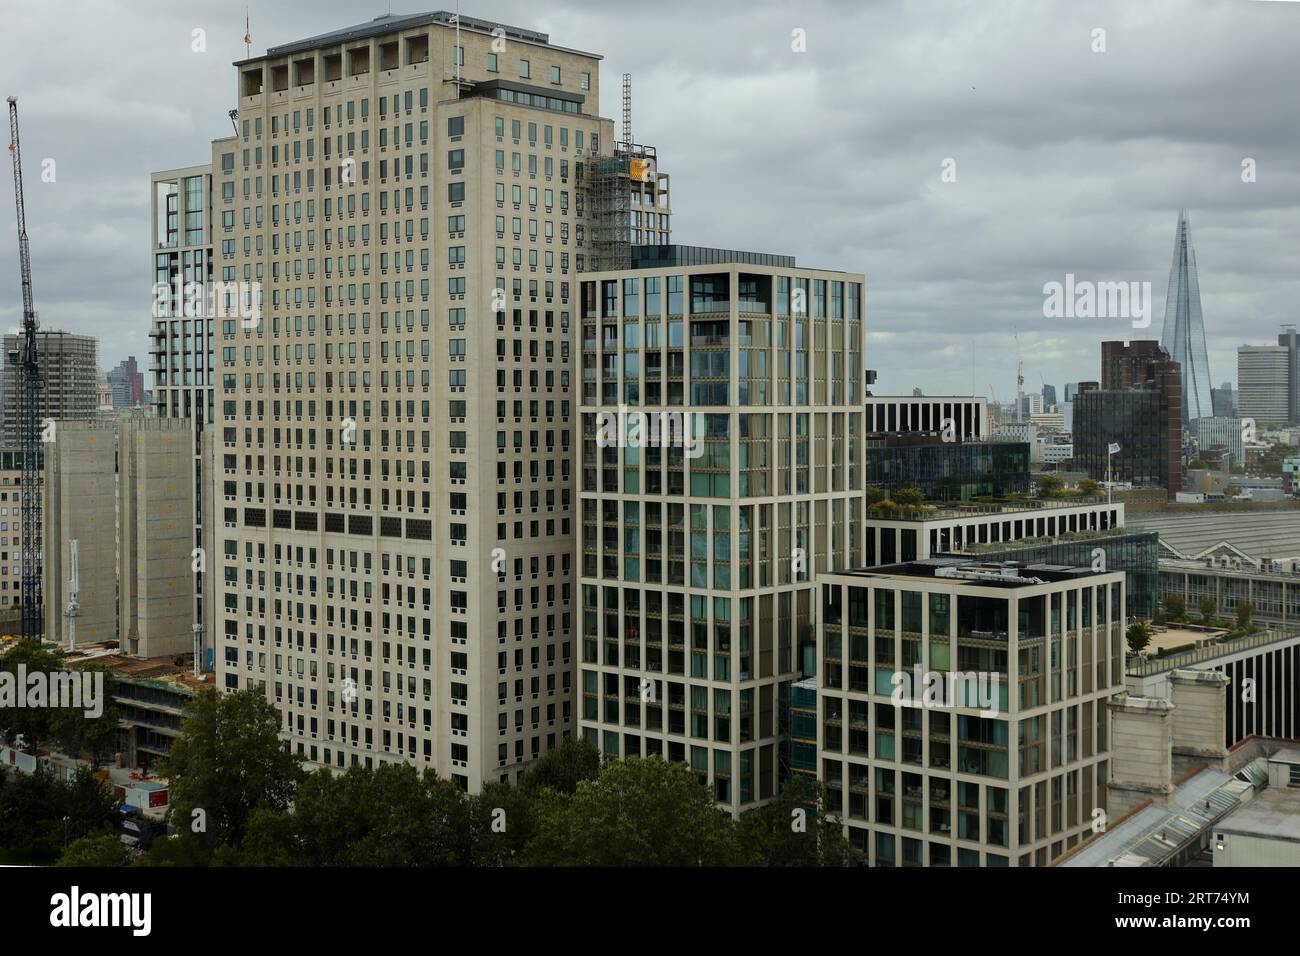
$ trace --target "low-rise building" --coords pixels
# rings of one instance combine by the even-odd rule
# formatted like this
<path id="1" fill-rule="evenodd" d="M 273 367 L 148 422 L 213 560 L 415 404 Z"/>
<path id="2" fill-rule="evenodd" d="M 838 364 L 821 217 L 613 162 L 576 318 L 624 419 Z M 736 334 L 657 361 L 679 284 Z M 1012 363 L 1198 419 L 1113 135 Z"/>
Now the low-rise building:
<path id="1" fill-rule="evenodd" d="M 876 866 L 1043 866 L 1091 834 L 1094 807 L 1104 805 L 1110 741 L 1106 700 L 1123 690 L 1124 573 L 1051 566 L 986 565 L 952 557 L 821 576 L 817 671 L 818 759 L 830 809 L 842 818 L 847 837 Z"/>

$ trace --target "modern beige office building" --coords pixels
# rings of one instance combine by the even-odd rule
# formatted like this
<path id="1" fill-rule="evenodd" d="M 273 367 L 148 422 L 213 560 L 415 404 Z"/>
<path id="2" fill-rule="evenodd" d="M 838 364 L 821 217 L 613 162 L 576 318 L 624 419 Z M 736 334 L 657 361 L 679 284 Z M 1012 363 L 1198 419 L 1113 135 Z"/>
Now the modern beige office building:
<path id="1" fill-rule="evenodd" d="M 790 257 L 671 245 L 633 257 L 639 268 L 581 276 L 581 427 L 579 504 L 581 733 L 610 757 L 658 756 L 691 764 L 723 806 L 737 813 L 777 793 L 787 685 L 802 674 L 801 650 L 811 653 L 816 606 L 815 575 L 862 564 L 865 463 L 862 275 L 798 268 Z"/>
<path id="2" fill-rule="evenodd" d="M 150 381 L 154 411 L 158 418 L 188 421 L 191 431 L 191 548 L 210 548 L 205 540 L 203 515 L 211 492 L 204 468 L 204 434 L 215 418 L 215 334 L 224 323 L 228 332 L 241 311 L 234 266 L 234 181 L 232 175 L 235 137 L 229 136 L 212 142 L 209 162 L 182 168 L 155 172 L 150 177 L 153 303 L 150 332 Z M 196 573 L 187 592 L 191 595 L 190 626 L 205 619 L 204 574 Z M 214 186 L 214 173 L 220 174 L 220 182 Z M 205 628 L 209 648 L 211 628 Z M 216 233 L 224 235 L 218 245 Z"/>
<path id="3" fill-rule="evenodd" d="M 69 631 L 75 620 L 76 642 L 112 641 L 117 632 L 117 580 L 115 427 L 94 422 L 58 422 L 53 441 L 43 443 L 45 505 L 42 522 L 44 638 L 68 647 Z M 71 618 L 68 613 L 72 590 L 72 542 L 77 542 L 77 613 Z"/>
<path id="4" fill-rule="evenodd" d="M 666 179 L 639 148 L 615 154 L 614 123 L 598 115 L 600 57 L 554 45 L 545 34 L 444 13 L 391 16 L 276 48 L 237 64 L 238 137 L 228 150 L 213 145 L 214 264 L 261 292 L 261 321 L 221 321 L 216 344 L 217 434 L 212 436 L 211 629 L 223 689 L 260 685 L 284 715 L 286 737 L 307 759 L 334 766 L 404 760 L 435 769 L 471 789 L 516 775 L 573 728 L 571 336 L 579 276 L 594 251 L 597 189 L 626 182 L 628 191 L 606 208 L 655 210 L 654 242 L 667 241 L 671 213 L 658 194 Z M 604 245 L 623 238 L 622 222 L 599 238 Z"/>
<path id="5" fill-rule="evenodd" d="M 1092 834 L 1097 809 L 1106 810 L 1110 739 L 1106 701 L 1124 690 L 1124 573 L 1041 565 L 987 565 L 965 558 L 940 558 L 819 577 L 820 609 L 817 672 L 818 766 L 831 812 L 843 818 L 847 837 L 876 866 L 1045 866 Z"/>
<path id="6" fill-rule="evenodd" d="M 194 561 L 193 556 L 193 441 L 190 423 L 178 418 L 160 418 L 135 415 L 121 420 L 119 433 L 117 507 L 118 568 L 118 635 L 123 652 L 146 658 L 190 654 L 193 646 Z"/>

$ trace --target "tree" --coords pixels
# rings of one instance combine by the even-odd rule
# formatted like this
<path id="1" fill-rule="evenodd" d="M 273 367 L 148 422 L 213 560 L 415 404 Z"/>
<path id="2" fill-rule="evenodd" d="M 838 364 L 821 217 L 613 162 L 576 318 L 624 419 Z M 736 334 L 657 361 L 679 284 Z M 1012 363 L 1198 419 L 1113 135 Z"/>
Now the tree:
<path id="1" fill-rule="evenodd" d="M 523 783 L 528 779 L 527 775 L 518 787 L 495 782 L 485 783 L 479 794 L 470 798 L 472 863 L 476 866 L 500 867 L 519 864 L 524 858 L 525 851 L 535 832 L 533 807 L 540 790 L 524 788 Z"/>
<path id="2" fill-rule="evenodd" d="M 1202 623 L 1206 626 L 1210 626 L 1212 622 L 1213 617 L 1217 610 L 1217 600 L 1212 596 L 1207 595 L 1200 599 L 1198 605 L 1202 619 Z"/>
<path id="3" fill-rule="evenodd" d="M 865 501 L 868 506 L 878 504 L 888 498 L 887 492 L 883 489 L 873 486 L 869 486 L 864 490 Z"/>
<path id="4" fill-rule="evenodd" d="M 1064 481 L 1060 476 L 1052 474 L 1042 476 L 1039 480 L 1039 496 L 1045 498 L 1049 498 L 1058 496 L 1064 488 Z"/>
<path id="5" fill-rule="evenodd" d="M 584 739 L 572 736 L 561 739 L 559 746 L 548 751 L 528 770 L 520 783 L 521 788 L 530 793 L 548 787 L 562 793 L 572 795 L 583 780 L 595 780 L 600 774 L 601 768 L 600 750 Z"/>
<path id="6" fill-rule="evenodd" d="M 98 835 L 82 837 L 70 843 L 59 859 L 56 865 L 60 867 L 120 867 L 132 865 L 134 855 L 122 842 L 118 834 L 107 832 Z"/>
<path id="7" fill-rule="evenodd" d="M 0 855 L 17 862 L 54 863 L 67 845 L 81 837 L 117 833 L 119 816 L 112 795 L 90 771 L 83 768 L 70 779 L 57 778 L 42 767 L 34 773 L 0 771 Z"/>
<path id="8" fill-rule="evenodd" d="M 103 675 L 99 714 L 87 715 L 87 707 L 0 707 L 0 738 L 13 745 L 20 736 L 28 749 L 47 747 L 73 755 L 88 753 L 96 764 L 114 748 L 118 721 L 113 697 L 115 676 L 107 669 L 91 667 L 73 669 L 68 666 L 61 648 L 44 646 L 37 637 L 19 641 L 0 661 L 0 669 L 16 675 L 21 665 L 27 674 L 83 673 Z"/>
<path id="9" fill-rule="evenodd" d="M 1166 614 L 1169 619 L 1176 621 L 1180 621 L 1186 619 L 1186 607 L 1184 599 L 1180 595 L 1174 594 L 1170 594 L 1165 597 L 1164 603 Z"/>
<path id="10" fill-rule="evenodd" d="M 742 813 L 738 822 L 739 843 L 752 866 L 791 867 L 847 866 L 859 861 L 844 836 L 842 822 L 825 814 L 824 790 L 820 785 L 804 788 L 791 784 L 774 800 L 762 806 Z"/>
<path id="11" fill-rule="evenodd" d="M 1098 494 L 1100 487 L 1100 482 L 1093 478 L 1089 477 L 1084 477 L 1078 481 L 1077 486 L 1079 493 L 1086 496 L 1092 496 Z"/>
<path id="12" fill-rule="evenodd" d="M 1149 645 L 1151 638 L 1151 632 L 1147 621 L 1140 619 L 1135 619 L 1128 627 L 1126 633 L 1126 639 L 1129 650 L 1133 655 L 1138 655 Z"/>
<path id="13" fill-rule="evenodd" d="M 297 790 L 292 812 L 263 807 L 253 811 L 238 849 L 221 848 L 215 862 L 247 866 L 373 867 L 464 866 L 472 862 L 471 842 L 475 835 L 469 798 L 451 781 L 430 770 L 421 771 L 408 764 L 383 764 L 375 768 L 354 766 L 338 776 L 325 767 L 308 775 Z"/>
<path id="14" fill-rule="evenodd" d="M 196 695 L 188 707 L 182 728 L 160 770 L 171 781 L 171 819 L 183 843 L 190 845 L 199 860 L 209 856 L 220 844 L 238 845 L 251 815 L 259 807 L 274 810 L 287 809 L 303 776 L 300 757 L 291 753 L 279 736 L 280 715 L 258 686 L 226 694 L 208 688 Z"/>
<path id="15" fill-rule="evenodd" d="M 1250 600 L 1242 599 L 1237 602 L 1236 611 L 1236 619 L 1238 628 L 1242 630 L 1249 630 L 1253 616 L 1255 612 L 1255 606 Z"/>
<path id="16" fill-rule="evenodd" d="M 729 866 L 743 859 L 732 819 L 716 806 L 713 793 L 686 764 L 671 764 L 655 757 L 608 762 L 597 779 L 582 781 L 571 797 L 546 788 L 539 792 L 534 808 L 536 832 L 526 851 L 524 863 L 535 866 Z"/>
<path id="17" fill-rule="evenodd" d="M 918 489 L 910 487 L 900 489 L 893 493 L 892 499 L 897 505 L 908 507 L 917 506 L 925 503 L 925 495 Z"/>

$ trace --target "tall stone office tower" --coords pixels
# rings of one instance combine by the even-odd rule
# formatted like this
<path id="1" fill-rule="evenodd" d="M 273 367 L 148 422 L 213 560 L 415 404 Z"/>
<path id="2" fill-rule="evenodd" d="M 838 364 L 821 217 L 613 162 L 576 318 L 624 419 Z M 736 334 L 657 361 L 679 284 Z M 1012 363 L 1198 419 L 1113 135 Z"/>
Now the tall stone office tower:
<path id="1" fill-rule="evenodd" d="M 592 255 L 592 169 L 614 154 L 614 123 L 598 115 L 600 57 L 554 45 L 543 33 L 442 13 L 390 16 L 276 48 L 238 63 L 237 135 L 229 162 L 213 163 L 216 247 L 237 281 L 261 283 L 261 322 L 223 321 L 218 329 L 209 575 L 216 607 L 210 623 L 222 689 L 260 685 L 284 716 L 283 732 L 296 752 L 331 767 L 401 761 L 432 768 L 474 791 L 486 781 L 512 779 L 574 727 L 572 682 L 577 636 L 573 618 L 570 337 L 584 257 Z M 655 241 L 666 242 L 668 215 L 656 201 Z"/>
<path id="2" fill-rule="evenodd" d="M 1161 345 L 1181 367 L 1183 388 L 1183 423 L 1213 415 L 1211 385 L 1195 255 L 1191 240 L 1188 212 L 1184 208 L 1179 214 L 1167 294 Z"/>

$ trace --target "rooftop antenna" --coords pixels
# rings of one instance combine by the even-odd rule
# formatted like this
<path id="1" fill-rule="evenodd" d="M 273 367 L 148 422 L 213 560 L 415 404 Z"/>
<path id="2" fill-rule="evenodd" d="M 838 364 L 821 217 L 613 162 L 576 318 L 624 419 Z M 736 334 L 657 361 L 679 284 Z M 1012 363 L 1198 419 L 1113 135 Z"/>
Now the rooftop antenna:
<path id="1" fill-rule="evenodd" d="M 1022 422 L 1023 388 L 1024 382 L 1023 365 L 1017 328 L 1013 336 L 1016 344 L 1017 363 L 1016 392 L 1016 423 Z"/>
<path id="2" fill-rule="evenodd" d="M 460 28 L 459 0 L 457 0 L 455 17 L 456 33 L 454 57 L 456 69 L 456 85 L 457 99 L 459 99 L 461 88 L 461 62 L 462 58 L 461 51 Z"/>
<path id="3" fill-rule="evenodd" d="M 251 58 L 251 30 L 249 14 L 249 10 L 246 5 L 246 30 L 244 40 L 246 47 L 246 59 Z"/>
<path id="4" fill-rule="evenodd" d="M 622 129 L 624 142 L 629 146 L 634 142 L 632 134 L 631 119 L 631 73 L 623 73 L 623 110 Z"/>

